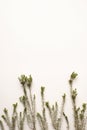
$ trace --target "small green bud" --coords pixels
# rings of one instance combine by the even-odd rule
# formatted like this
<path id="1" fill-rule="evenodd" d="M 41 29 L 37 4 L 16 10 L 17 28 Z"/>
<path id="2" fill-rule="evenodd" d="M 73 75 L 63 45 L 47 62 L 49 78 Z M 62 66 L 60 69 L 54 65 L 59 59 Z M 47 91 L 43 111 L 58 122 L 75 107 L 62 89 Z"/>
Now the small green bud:
<path id="1" fill-rule="evenodd" d="M 65 92 L 64 95 L 62 97 L 65 102 L 66 95 Z"/>
<path id="2" fill-rule="evenodd" d="M 64 95 L 62 96 L 65 100 L 66 95 L 64 92 Z"/>
<path id="3" fill-rule="evenodd" d="M 18 79 L 19 79 L 20 83 L 24 86 L 27 80 L 27 77 L 25 75 L 21 75 Z"/>
<path id="4" fill-rule="evenodd" d="M 17 103 L 12 105 L 14 106 L 12 107 L 16 108 L 18 104 Z"/>
<path id="5" fill-rule="evenodd" d="M 72 91 L 72 99 L 75 100 L 77 95 L 77 90 L 76 89 Z"/>
<path id="6" fill-rule="evenodd" d="M 29 77 L 27 79 L 27 86 L 30 87 L 32 82 L 32 78 L 30 74 Z"/>
<path id="7" fill-rule="evenodd" d="M 72 79 L 70 79 L 69 82 L 70 86 L 72 83 Z"/>
<path id="8" fill-rule="evenodd" d="M 42 118 L 40 114 L 41 113 L 37 113 L 37 117 Z"/>
<path id="9" fill-rule="evenodd" d="M 21 100 L 19 101 L 25 103 L 26 97 L 24 96 L 22 96 L 19 98 Z"/>
<path id="10" fill-rule="evenodd" d="M 4 115 L 1 116 L 5 121 L 6 119 Z"/>
<path id="11" fill-rule="evenodd" d="M 47 102 L 45 103 L 47 108 L 49 108 L 49 102 Z"/>
<path id="12" fill-rule="evenodd" d="M 43 96 L 45 88 L 46 87 L 41 87 L 41 95 Z"/>
<path id="13" fill-rule="evenodd" d="M 16 103 L 17 104 L 13 104 L 13 106 L 14 112 L 15 112 L 18 104 Z"/>
<path id="14" fill-rule="evenodd" d="M 77 76 L 78 74 L 74 72 L 71 74 L 71 79 L 74 80 Z"/>
<path id="15" fill-rule="evenodd" d="M 8 112 L 8 111 L 5 107 L 4 110 L 3 110 L 6 115 Z"/>
<path id="16" fill-rule="evenodd" d="M 85 111 L 86 109 L 86 103 L 82 103 L 84 104 L 82 106 Z"/>
<path id="17" fill-rule="evenodd" d="M 80 110 L 80 107 L 76 108 L 78 109 L 75 108 L 75 114 L 77 117 Z"/>

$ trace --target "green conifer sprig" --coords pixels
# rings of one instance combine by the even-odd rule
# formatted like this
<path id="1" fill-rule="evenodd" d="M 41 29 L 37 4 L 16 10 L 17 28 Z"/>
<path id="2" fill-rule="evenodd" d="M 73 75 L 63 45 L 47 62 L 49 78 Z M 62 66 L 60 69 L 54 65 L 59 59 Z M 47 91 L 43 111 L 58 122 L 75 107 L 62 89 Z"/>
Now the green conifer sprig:
<path id="1" fill-rule="evenodd" d="M 41 87 L 41 96 L 42 110 L 42 114 L 38 113 L 37 114 L 37 119 L 38 119 L 41 130 L 48 130 L 48 125 L 46 117 L 45 106 L 45 102 L 44 95 L 45 87 Z"/>
<path id="2" fill-rule="evenodd" d="M 83 103 L 82 105 L 82 109 L 79 107 L 77 107 L 76 99 L 77 95 L 77 89 L 75 89 L 77 88 L 73 89 L 73 83 L 74 81 L 78 75 L 77 73 L 73 72 L 70 77 L 69 83 L 70 87 L 71 100 L 72 100 L 73 111 L 74 123 L 75 130 L 86 130 L 87 119 L 86 110 L 86 103 Z"/>
<path id="3" fill-rule="evenodd" d="M 21 75 L 19 79 L 20 82 L 22 86 L 24 94 L 24 96 L 20 97 L 20 101 L 23 103 L 24 107 L 26 110 L 26 115 L 27 123 L 30 129 L 32 130 L 36 130 L 36 117 L 35 102 L 35 94 L 33 97 L 32 94 L 31 90 L 32 78 L 30 74 L 28 77 L 24 75 Z M 27 92 L 28 94 L 27 90 L 29 90 L 29 96 L 28 96 Z"/>
<path id="4" fill-rule="evenodd" d="M 62 121 L 64 109 L 65 99 L 66 95 L 64 94 L 62 97 L 62 103 L 61 108 L 60 115 L 58 115 L 59 113 L 58 108 L 58 104 L 56 101 L 54 105 L 50 106 L 49 102 L 46 102 L 46 106 L 49 112 L 50 117 L 51 119 L 52 125 L 55 130 L 61 130 Z"/>
<path id="5" fill-rule="evenodd" d="M 7 125 L 9 129 L 10 130 L 15 130 L 16 129 L 17 117 L 17 113 L 16 109 L 17 107 L 17 103 L 15 104 L 13 104 L 13 112 L 11 116 L 9 116 L 8 111 L 5 107 L 3 111 L 4 113 L 4 115 L 2 115 L 3 120 L 4 120 Z M 3 127 L 2 130 L 4 127 L 3 125 Z"/>

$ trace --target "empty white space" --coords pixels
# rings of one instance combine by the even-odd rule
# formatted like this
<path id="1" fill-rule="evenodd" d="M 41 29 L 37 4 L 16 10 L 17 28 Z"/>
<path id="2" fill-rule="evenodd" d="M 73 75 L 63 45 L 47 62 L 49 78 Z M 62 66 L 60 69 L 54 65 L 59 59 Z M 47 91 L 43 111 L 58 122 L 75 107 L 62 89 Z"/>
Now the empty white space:
<path id="1" fill-rule="evenodd" d="M 69 117 L 69 120 L 72 120 L 71 112 L 72 108 L 69 97 L 69 90 L 68 81 L 70 74 L 74 71 L 78 73 L 78 78 L 76 81 L 75 86 L 78 91 L 78 100 L 77 104 L 80 105 L 84 102 L 87 102 L 87 1 L 85 0 L 0 0 L 0 115 L 3 113 L 2 110 L 6 106 L 11 112 L 11 104 L 16 102 L 23 93 L 20 85 L 18 81 L 18 77 L 22 74 L 27 74 L 27 75 L 31 74 L 33 78 L 33 93 L 35 93 L 37 97 L 37 110 L 39 110 L 40 104 L 40 87 L 45 85 L 46 89 L 46 100 L 50 100 L 51 103 L 54 103 L 55 100 L 61 101 L 61 97 L 65 92 L 67 95 L 66 107 L 65 110 Z M 71 130 L 73 129 L 73 125 L 71 123 Z"/>

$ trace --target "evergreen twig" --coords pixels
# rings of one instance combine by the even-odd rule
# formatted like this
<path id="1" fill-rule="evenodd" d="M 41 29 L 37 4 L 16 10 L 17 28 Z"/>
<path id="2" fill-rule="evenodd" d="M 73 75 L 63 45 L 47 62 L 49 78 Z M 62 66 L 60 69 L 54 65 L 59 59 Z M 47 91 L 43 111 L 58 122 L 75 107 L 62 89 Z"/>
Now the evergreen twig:
<path id="1" fill-rule="evenodd" d="M 64 109 L 65 99 L 66 95 L 64 94 L 62 97 L 63 101 L 62 102 L 61 109 L 60 116 L 58 116 L 58 104 L 56 101 L 54 106 L 53 104 L 52 107 L 49 105 L 49 102 L 46 102 L 46 107 L 48 108 L 51 120 L 53 128 L 56 130 L 61 130 L 62 121 Z"/>
<path id="2" fill-rule="evenodd" d="M 41 95 L 42 109 L 42 115 L 39 113 L 37 113 L 37 117 L 41 128 L 41 130 L 48 130 L 48 126 L 46 117 L 45 106 L 44 93 L 45 87 L 41 87 Z"/>
<path id="3" fill-rule="evenodd" d="M 73 111 L 74 123 L 75 130 L 86 130 L 86 126 L 87 118 L 85 114 L 86 112 L 86 104 L 85 102 L 82 106 L 82 110 L 80 107 L 77 107 L 76 99 L 77 95 L 77 89 L 73 89 L 73 83 L 76 78 L 78 74 L 74 72 L 73 72 L 70 77 L 69 83 L 70 87 L 71 100 L 72 100 Z"/>

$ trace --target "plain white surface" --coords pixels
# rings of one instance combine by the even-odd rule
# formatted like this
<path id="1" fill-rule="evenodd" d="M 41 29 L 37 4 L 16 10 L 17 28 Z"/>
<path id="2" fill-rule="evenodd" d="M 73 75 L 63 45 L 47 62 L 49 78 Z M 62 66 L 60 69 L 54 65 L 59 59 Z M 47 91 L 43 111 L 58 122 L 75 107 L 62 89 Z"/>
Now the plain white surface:
<path id="1" fill-rule="evenodd" d="M 70 120 L 72 120 L 70 103 L 69 96 L 69 90 L 68 83 L 69 75 L 74 71 L 79 74 L 78 78 L 74 86 L 78 89 L 78 103 L 80 106 L 82 102 L 87 102 L 87 0 L 60 0 L 62 1 L 56 0 L 14 0 L 16 1 L 10 0 L 1 0 L 0 3 L 0 116 L 2 113 L 2 108 L 7 107 L 11 112 L 11 104 L 17 101 L 20 96 L 22 95 L 22 91 L 17 78 L 22 74 L 31 74 L 33 78 L 33 84 L 34 88 L 33 89 L 37 97 L 37 108 L 39 111 L 40 91 L 40 86 L 46 86 L 46 99 L 53 103 L 56 99 L 61 100 L 61 96 L 65 91 L 67 94 L 67 106 L 65 110 L 68 115 Z M 71 123 L 71 129 L 73 129 L 73 125 Z"/>

